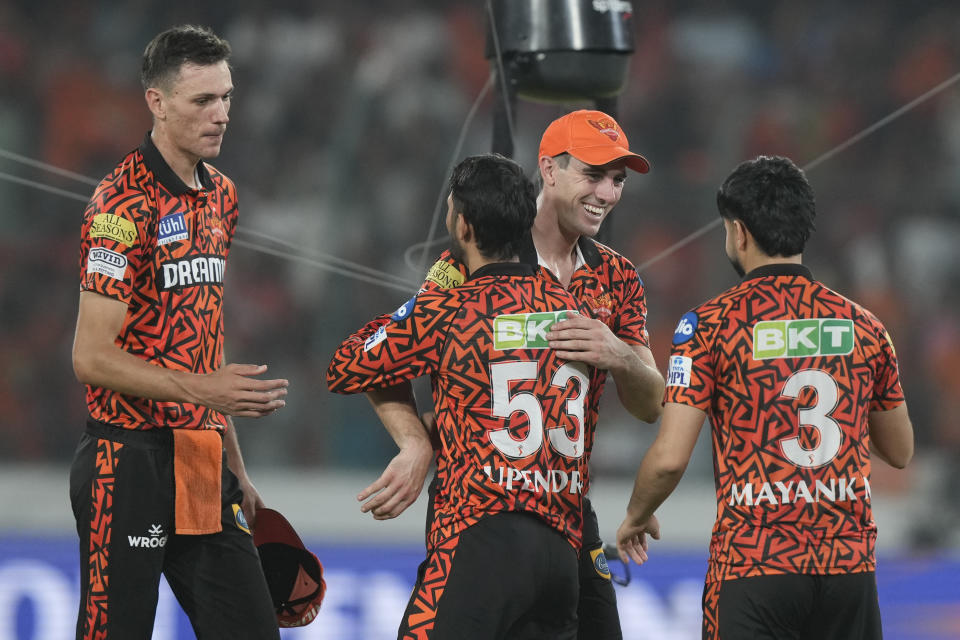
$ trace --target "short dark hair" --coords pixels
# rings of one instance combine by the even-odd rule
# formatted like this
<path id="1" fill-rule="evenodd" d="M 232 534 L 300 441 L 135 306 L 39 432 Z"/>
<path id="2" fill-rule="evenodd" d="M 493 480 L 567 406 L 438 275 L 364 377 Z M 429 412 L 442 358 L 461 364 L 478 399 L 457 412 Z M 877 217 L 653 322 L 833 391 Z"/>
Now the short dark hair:
<path id="1" fill-rule="evenodd" d="M 474 230 L 478 250 L 486 259 L 509 259 L 518 255 L 519 249 L 532 226 L 536 213 L 536 196 L 533 185 L 517 162 L 498 154 L 485 154 L 466 158 L 455 167 L 450 178 L 450 188 L 455 212 L 462 214 Z"/>
<path id="2" fill-rule="evenodd" d="M 229 43 L 218 36 L 208 27 L 187 24 L 173 27 L 155 36 L 145 49 L 142 63 L 141 80 L 144 90 L 154 87 L 168 88 L 176 78 L 183 64 L 188 63 L 203 66 L 215 64 L 230 58 L 231 50 Z"/>
<path id="3" fill-rule="evenodd" d="M 755 159 L 743 162 L 728 176 L 717 193 L 717 205 L 720 216 L 724 218 L 740 220 L 755 239 L 760 249 L 770 256 L 790 256 L 800 254 L 815 227 L 814 220 L 816 214 L 815 201 L 813 190 L 802 170 L 788 158 L 776 156 L 760 156 Z"/>
<path id="4" fill-rule="evenodd" d="M 552 156 L 556 163 L 561 169 L 565 169 L 569 166 L 570 160 L 572 156 L 568 153 L 564 152 L 555 156 Z M 535 190 L 538 193 L 542 192 L 544 186 L 543 177 L 540 171 L 538 162 L 537 171 L 536 169 L 534 182 Z"/>

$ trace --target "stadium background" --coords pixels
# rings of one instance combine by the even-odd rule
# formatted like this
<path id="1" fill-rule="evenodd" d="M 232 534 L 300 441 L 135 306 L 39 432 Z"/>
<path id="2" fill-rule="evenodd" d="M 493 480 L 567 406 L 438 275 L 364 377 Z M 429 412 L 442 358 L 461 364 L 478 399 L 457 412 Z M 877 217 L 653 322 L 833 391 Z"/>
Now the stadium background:
<path id="1" fill-rule="evenodd" d="M 227 347 L 231 361 L 269 363 L 271 374 L 292 380 L 287 407 L 273 417 L 237 421 L 248 469 L 267 502 L 287 514 L 327 566 L 329 594 L 318 622 L 286 638 L 392 638 L 422 550 L 423 499 L 397 520 L 379 524 L 359 513 L 354 497 L 390 460 L 395 449 L 364 400 L 327 393 L 322 376 L 336 343 L 368 318 L 404 303 L 442 243 L 423 249 L 451 161 L 491 149 L 492 97 L 480 97 L 491 70 L 483 55 L 485 18 L 482 0 L 244 1 L 221 3 L 7 0 L 0 4 L 0 520 L 0 640 L 70 638 L 76 608 L 76 551 L 66 487 L 68 464 L 84 418 L 83 391 L 72 375 L 69 356 L 77 303 L 77 236 L 84 202 L 97 181 L 150 127 L 137 77 L 142 46 L 158 31 L 179 21 L 208 24 L 231 41 L 236 94 L 219 167 L 238 182 L 242 225 L 227 271 Z M 650 174 L 630 176 L 621 203 L 608 222 L 607 241 L 639 266 L 646 285 L 653 350 L 663 368 L 674 324 L 683 312 L 736 280 L 724 257 L 713 203 L 716 186 L 738 162 L 761 153 L 787 155 L 807 167 L 818 198 L 818 229 L 804 258 L 821 281 L 875 310 L 894 336 L 918 440 L 917 457 L 904 473 L 876 464 L 873 482 L 880 535 L 878 576 L 888 638 L 960 637 L 960 421 L 960 217 L 960 8 L 948 1 L 633 1 L 636 50 L 617 110 L 633 147 L 652 161 Z M 686 477 L 661 512 L 664 539 L 620 595 L 626 638 L 698 638 L 698 608 L 713 501 L 709 447 L 702 437 Z M 594 458 L 595 494 L 604 534 L 611 537 L 623 513 L 633 473 L 656 429 L 628 418 L 608 392 Z M 520 102 L 515 113 L 515 158 L 532 170 L 540 132 L 553 117 L 580 105 Z M 156 640 L 192 637 L 166 590 L 158 612 Z M 704 235 L 670 250 L 697 230 Z"/>

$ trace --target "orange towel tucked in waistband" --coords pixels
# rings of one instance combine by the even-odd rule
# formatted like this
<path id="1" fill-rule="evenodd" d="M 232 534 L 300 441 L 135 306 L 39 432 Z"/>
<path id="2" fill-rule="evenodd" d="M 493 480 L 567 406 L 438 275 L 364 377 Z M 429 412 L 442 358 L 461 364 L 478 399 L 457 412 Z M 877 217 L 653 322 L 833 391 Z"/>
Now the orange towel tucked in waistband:
<path id="1" fill-rule="evenodd" d="M 175 530 L 177 534 L 196 535 L 220 532 L 222 528 L 221 521 L 221 489 L 222 439 L 218 431 L 211 429 L 205 430 L 173 429 L 174 441 L 175 513 Z"/>

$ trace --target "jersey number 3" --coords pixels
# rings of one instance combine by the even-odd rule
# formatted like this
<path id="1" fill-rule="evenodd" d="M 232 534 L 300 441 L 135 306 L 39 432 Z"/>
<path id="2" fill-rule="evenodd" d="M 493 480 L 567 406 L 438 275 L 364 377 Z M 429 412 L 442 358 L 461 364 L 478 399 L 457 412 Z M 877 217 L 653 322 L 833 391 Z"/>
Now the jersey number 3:
<path id="1" fill-rule="evenodd" d="M 842 442 L 842 431 L 838 423 L 829 416 L 838 403 L 838 386 L 831 374 L 819 369 L 808 369 L 794 372 L 787 380 L 780 395 L 796 399 L 804 388 L 811 387 L 816 391 L 817 399 L 814 406 L 798 409 L 799 426 L 817 429 L 820 441 L 814 449 L 807 449 L 802 446 L 798 437 L 787 438 L 780 441 L 781 448 L 786 458 L 799 467 L 814 468 L 822 466 L 830 462 L 839 452 Z"/>
<path id="2" fill-rule="evenodd" d="M 514 412 L 521 411 L 529 418 L 529 428 L 527 436 L 521 440 L 515 439 L 507 428 L 493 430 L 489 432 L 490 441 L 501 453 L 510 458 L 520 458 L 530 456 L 541 449 L 545 432 L 552 448 L 563 456 L 570 458 L 579 458 L 583 455 L 584 435 L 584 400 L 588 390 L 589 380 L 585 373 L 570 363 L 562 364 L 553 377 L 551 385 L 562 389 L 574 378 L 579 381 L 580 388 L 577 397 L 566 401 L 566 412 L 578 421 L 577 438 L 569 438 L 563 427 L 544 428 L 542 404 L 534 394 L 523 392 L 510 396 L 510 385 L 511 381 L 536 380 L 538 373 L 538 362 L 533 360 L 491 364 L 491 385 L 493 392 L 492 415 L 508 419 Z"/>

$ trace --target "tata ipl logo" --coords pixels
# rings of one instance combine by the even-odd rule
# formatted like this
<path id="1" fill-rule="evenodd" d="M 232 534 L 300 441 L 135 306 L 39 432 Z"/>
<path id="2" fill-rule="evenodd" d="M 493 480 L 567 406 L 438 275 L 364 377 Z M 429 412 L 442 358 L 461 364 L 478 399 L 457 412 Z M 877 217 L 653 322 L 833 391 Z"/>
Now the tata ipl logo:
<path id="1" fill-rule="evenodd" d="M 567 318 L 569 313 L 575 313 L 565 310 L 557 311 L 522 314 L 510 314 L 494 317 L 493 327 L 494 349 L 498 350 L 521 349 L 545 349 L 549 347 L 546 335 L 555 323 Z"/>
<path id="2" fill-rule="evenodd" d="M 831 319 L 801 319 L 759 322 L 753 328 L 753 357 L 759 360 L 777 358 L 845 355 L 853 352 L 854 336 L 854 328 L 853 321 L 849 319 Z"/>

